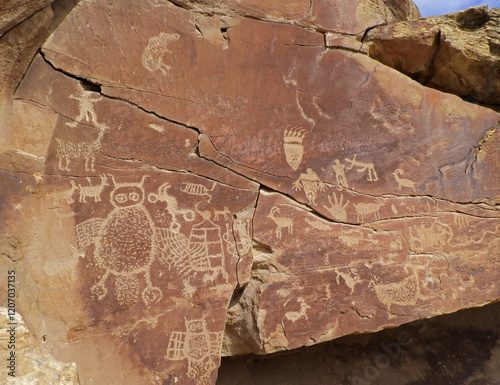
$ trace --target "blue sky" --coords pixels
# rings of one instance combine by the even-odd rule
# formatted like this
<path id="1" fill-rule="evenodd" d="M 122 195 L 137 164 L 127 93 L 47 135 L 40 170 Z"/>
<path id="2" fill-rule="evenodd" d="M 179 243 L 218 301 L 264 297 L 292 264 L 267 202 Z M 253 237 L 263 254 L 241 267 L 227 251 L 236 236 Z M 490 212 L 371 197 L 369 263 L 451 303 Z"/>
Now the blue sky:
<path id="1" fill-rule="evenodd" d="M 488 5 L 489 8 L 496 7 L 500 8 L 500 0 L 413 0 L 419 9 L 421 13 L 422 17 L 427 17 L 433 15 L 437 16 L 443 14 L 450 13 L 465 9 L 473 6 L 484 5 Z"/>

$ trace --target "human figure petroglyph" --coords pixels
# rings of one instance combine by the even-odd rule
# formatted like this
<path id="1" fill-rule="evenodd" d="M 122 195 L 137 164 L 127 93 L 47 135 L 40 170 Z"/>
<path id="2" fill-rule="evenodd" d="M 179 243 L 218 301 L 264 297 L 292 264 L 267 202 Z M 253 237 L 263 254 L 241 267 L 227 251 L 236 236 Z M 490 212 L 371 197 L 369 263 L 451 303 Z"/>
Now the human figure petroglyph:
<path id="1" fill-rule="evenodd" d="M 93 198 L 95 202 L 100 202 L 101 200 L 100 196 L 106 186 L 109 186 L 106 175 L 101 173 L 100 177 L 101 181 L 99 184 L 93 185 L 90 176 L 86 178 L 89 185 L 78 184 L 79 190 L 79 203 L 86 203 L 86 198 Z"/>
<path id="2" fill-rule="evenodd" d="M 307 130 L 301 128 L 288 126 L 284 132 L 284 145 L 285 157 L 287 162 L 292 169 L 296 171 L 299 167 L 301 163 L 303 155 L 304 149 L 303 144 L 303 140 L 307 134 Z"/>
<path id="3" fill-rule="evenodd" d="M 71 127 L 75 127 L 84 120 L 88 122 L 92 122 L 96 128 L 100 128 L 101 124 L 97 120 L 97 115 L 94 108 L 94 103 L 102 100 L 104 98 L 102 96 L 91 91 L 87 91 L 83 90 L 81 96 L 75 95 L 70 95 L 69 98 L 77 100 L 79 105 L 79 114 L 73 122 L 66 122 L 65 124 Z"/>
<path id="4" fill-rule="evenodd" d="M 405 172 L 401 169 L 396 169 L 393 173 L 393 174 L 398 185 L 399 192 L 400 191 L 401 191 L 403 187 L 412 189 L 414 193 L 415 192 L 416 192 L 415 184 L 412 180 L 399 177 Z"/>
<path id="5" fill-rule="evenodd" d="M 302 297 L 298 297 L 296 302 L 300 303 L 300 311 L 296 311 L 286 312 L 284 317 L 293 322 L 297 321 L 301 318 L 308 319 L 307 312 L 307 310 L 311 308 Z M 288 302 L 287 300 L 287 303 L 283 306 L 286 306 Z"/>
<path id="6" fill-rule="evenodd" d="M 330 206 L 328 206 L 324 205 L 323 207 L 331 214 L 334 219 L 340 221 L 345 222 L 347 219 L 347 214 L 346 207 L 349 205 L 350 201 L 347 201 L 344 205 L 343 200 L 343 195 L 340 195 L 340 200 L 338 200 L 336 194 L 332 192 L 332 195 L 334 199 L 334 203 L 332 203 L 331 198 L 332 197 L 328 196 L 328 200 L 330 204 Z"/>
<path id="7" fill-rule="evenodd" d="M 276 237 L 279 239 L 283 238 L 282 237 L 282 229 L 284 228 L 288 229 L 290 236 L 293 232 L 293 218 L 282 217 L 278 217 L 277 218 L 276 213 L 280 213 L 280 209 L 276 206 L 273 206 L 269 214 L 268 213 L 268 218 L 269 218 L 274 221 L 277 227 L 276 230 Z"/>
<path id="8" fill-rule="evenodd" d="M 147 285 L 140 294 L 146 307 L 161 300 L 163 293 L 159 288 L 153 286 L 150 277 L 151 266 L 157 253 L 156 230 L 154 223 L 149 213 L 144 206 L 145 194 L 143 184 L 148 175 L 144 175 L 140 183 L 118 183 L 111 174 L 114 186 L 110 196 L 110 202 L 114 207 L 110 213 L 104 218 L 93 218 L 77 225 L 77 238 L 82 248 L 94 242 L 94 258 L 96 265 L 105 271 L 97 283 L 92 286 L 91 293 L 94 298 L 101 300 L 106 296 L 108 291 L 106 283 L 110 275 L 114 276 L 115 288 L 115 297 L 120 305 L 125 308 L 134 306 L 139 297 L 139 275 L 143 274 Z"/>
<path id="9" fill-rule="evenodd" d="M 223 332 L 210 332 L 204 319 L 186 320 L 185 321 L 186 332 L 173 331 L 170 337 L 166 353 L 166 358 L 173 361 L 188 360 L 188 376 L 195 381 L 197 385 L 210 385 L 212 382 L 212 373 L 217 367 L 213 357 L 219 357 L 222 344 Z"/>
<path id="10" fill-rule="evenodd" d="M 224 210 L 214 210 L 214 220 L 217 221 L 219 220 L 220 216 L 221 216 L 226 220 L 230 218 L 232 214 L 230 210 L 229 210 L 227 206 L 226 207 L 225 205 Z"/>
<path id="11" fill-rule="evenodd" d="M 301 174 L 297 180 L 293 182 L 292 186 L 294 190 L 301 191 L 304 187 L 304 192 L 308 200 L 310 205 L 315 205 L 318 190 L 321 191 L 325 191 L 325 184 L 321 181 L 316 173 L 309 167 L 306 172 Z"/>
<path id="12" fill-rule="evenodd" d="M 152 72 L 159 70 L 165 75 L 171 68 L 170 66 L 165 64 L 163 60 L 166 52 L 173 52 L 168 49 L 168 44 L 179 39 L 180 35 L 176 33 L 169 33 L 161 32 L 159 35 L 151 37 L 148 42 L 148 43 L 143 52 L 141 60 L 142 65 L 149 71 Z"/>
<path id="13" fill-rule="evenodd" d="M 67 204 L 70 204 L 74 202 L 73 196 L 75 192 L 78 188 L 76 184 L 73 180 L 70 180 L 70 185 L 72 186 L 68 189 L 63 190 L 59 191 L 56 190 L 49 193 L 47 193 L 46 197 L 53 200 L 53 204 L 58 206 L 60 201 L 66 201 Z"/>
<path id="14" fill-rule="evenodd" d="M 370 215 L 374 215 L 374 220 L 378 220 L 381 218 L 379 213 L 380 207 L 384 206 L 384 202 L 380 199 L 376 199 L 376 202 L 368 203 L 362 203 L 354 204 L 355 209 L 357 214 L 357 221 L 364 224 L 365 217 Z"/>
<path id="15" fill-rule="evenodd" d="M 185 186 L 180 188 L 181 191 L 190 195 L 201 196 L 208 196 L 209 198 L 206 202 L 210 203 L 212 196 L 209 192 L 213 191 L 216 185 L 215 181 L 211 188 L 212 189 L 209 189 L 205 186 L 201 184 L 183 182 L 182 185 Z"/>
<path id="16" fill-rule="evenodd" d="M 332 167 L 336 175 L 337 188 L 340 192 L 343 188 L 348 188 L 348 185 L 346 176 L 345 172 L 346 166 L 342 164 L 341 164 L 339 159 L 335 159 L 334 165 Z"/>

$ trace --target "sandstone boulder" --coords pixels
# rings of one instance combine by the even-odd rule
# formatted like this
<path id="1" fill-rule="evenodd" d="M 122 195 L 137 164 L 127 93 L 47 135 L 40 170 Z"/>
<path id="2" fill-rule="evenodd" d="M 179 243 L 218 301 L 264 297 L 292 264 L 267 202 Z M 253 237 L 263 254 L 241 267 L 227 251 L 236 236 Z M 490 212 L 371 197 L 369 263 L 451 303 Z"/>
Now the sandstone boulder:
<path id="1" fill-rule="evenodd" d="M 471 8 L 452 14 L 407 22 L 403 22 L 375 28 L 368 33 L 365 40 L 369 45 L 369 53 L 371 57 L 408 75 L 425 85 L 447 92 L 456 94 L 469 100 L 490 104 L 500 104 L 499 62 L 500 58 L 500 12 L 498 8 L 489 9 L 485 6 Z"/>
<path id="2" fill-rule="evenodd" d="M 213 1 L 135 1 L 93 0 L 78 3 L 42 46 L 13 94 L 10 147 L 0 155 L 2 229 L 0 235 L 1 267 L 16 271 L 23 284 L 18 297 L 19 309 L 36 339 L 45 336 L 45 346 L 54 357 L 77 363 L 81 384 L 214 384 L 221 355 L 266 354 L 315 344 L 353 333 L 366 333 L 497 301 L 500 295 L 498 284 L 500 217 L 500 133 L 500 114 L 415 82 L 407 76 L 365 55 L 367 46 L 359 40 L 366 29 L 391 20 L 417 17 L 411 3 L 367 0 L 305 3 Z M 431 54 L 435 49 L 435 25 L 427 21 L 421 46 Z M 426 77 L 428 61 L 420 60 L 414 73 Z M 385 29 L 405 37 L 404 29 Z M 410 31 L 422 22 L 408 21 Z"/>

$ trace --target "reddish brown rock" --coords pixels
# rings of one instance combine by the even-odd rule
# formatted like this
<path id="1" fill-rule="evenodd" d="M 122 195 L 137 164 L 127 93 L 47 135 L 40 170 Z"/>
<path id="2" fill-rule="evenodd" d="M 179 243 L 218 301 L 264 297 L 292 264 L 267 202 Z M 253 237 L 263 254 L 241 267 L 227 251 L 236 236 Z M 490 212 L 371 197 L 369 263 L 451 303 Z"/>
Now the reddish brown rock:
<path id="1" fill-rule="evenodd" d="M 373 29 L 366 36 L 371 57 L 408 75 L 425 85 L 465 97 L 470 100 L 491 104 L 500 104 L 500 85 L 498 81 L 498 73 L 500 54 L 500 16 L 498 8 L 488 9 L 486 5 L 439 17 L 398 23 Z"/>
<path id="2" fill-rule="evenodd" d="M 2 168 L 5 182 L 3 203 L 2 266 L 14 266 L 24 283 L 18 306 L 37 339 L 46 336 L 46 346 L 55 357 L 76 362 L 82 384 L 101 382 L 112 384 L 214 384 L 221 354 L 266 353 L 310 345 L 352 333 L 368 332 L 495 301 L 500 297 L 497 282 L 500 185 L 499 114 L 424 86 L 363 54 L 364 45 L 353 36 L 388 19 L 383 1 L 315 2 L 311 11 L 298 1 L 291 8 L 282 3 L 252 2 L 252 7 L 235 2 L 183 2 L 185 9 L 168 2 L 94 0 L 79 3 L 46 42 L 15 92 L 12 144 L 33 156 L 10 150 L 2 155 L 11 166 Z M 409 4 L 389 2 L 393 15 L 414 15 Z M 34 165 L 18 167 L 29 158 Z"/>
<path id="3" fill-rule="evenodd" d="M 35 13 L 36 12 L 50 4 L 54 0 L 21 0 L 23 1 L 15 0 L 7 0 L 0 4 L 0 35 L 1 35 L 14 26 Z"/>

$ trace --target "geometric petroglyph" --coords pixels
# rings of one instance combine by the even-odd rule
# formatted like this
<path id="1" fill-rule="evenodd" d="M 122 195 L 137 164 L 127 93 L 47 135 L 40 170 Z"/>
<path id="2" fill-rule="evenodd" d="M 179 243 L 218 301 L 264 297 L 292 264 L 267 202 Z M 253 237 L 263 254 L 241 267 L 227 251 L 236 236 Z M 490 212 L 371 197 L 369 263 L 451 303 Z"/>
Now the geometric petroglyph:
<path id="1" fill-rule="evenodd" d="M 370 215 L 374 215 L 375 221 L 380 219 L 379 209 L 385 204 L 381 199 L 376 199 L 376 203 L 362 203 L 354 204 L 355 209 L 357 214 L 357 221 L 364 224 L 365 217 Z"/>
<path id="2" fill-rule="evenodd" d="M 182 279 L 184 286 L 186 295 L 189 295 L 190 279 L 194 273 L 200 272 L 204 274 L 203 281 L 213 280 L 220 275 L 228 282 L 229 278 L 228 274 L 225 268 L 225 255 L 221 233 L 221 227 L 210 220 L 211 216 L 211 212 L 198 210 L 198 205 L 202 202 L 198 202 L 195 206 L 195 209 L 201 217 L 201 221 L 192 226 L 189 238 L 180 232 L 180 228 L 157 228 L 158 234 L 157 240 L 159 249 L 159 257 L 160 261 L 171 269 L 175 269 Z"/>
<path id="3" fill-rule="evenodd" d="M 409 188 L 413 190 L 413 192 L 416 192 L 415 186 L 415 182 L 409 179 L 399 177 L 405 172 L 403 170 L 398 168 L 393 173 L 393 174 L 398 185 L 398 190 L 399 188 L 400 192 L 403 187 Z"/>
<path id="4" fill-rule="evenodd" d="M 287 162 L 292 169 L 296 171 L 299 167 L 301 163 L 303 155 L 304 150 L 302 142 L 304 138 L 307 133 L 307 130 L 296 127 L 292 127 L 288 126 L 284 132 L 284 145 L 285 157 Z"/>
<path id="5" fill-rule="evenodd" d="M 336 194 L 332 192 L 332 195 L 334 199 L 334 203 L 332 203 L 330 196 L 328 196 L 328 200 L 330 204 L 330 207 L 329 207 L 325 205 L 323 206 L 331 215 L 335 220 L 345 222 L 347 219 L 347 215 L 346 208 L 348 205 L 350 201 L 347 201 L 344 205 L 343 202 L 343 195 L 340 195 L 340 200 L 338 200 Z"/>
<path id="6" fill-rule="evenodd" d="M 89 141 L 75 143 L 71 141 L 55 138 L 57 144 L 56 155 L 58 159 L 58 166 L 59 170 L 71 171 L 69 167 L 70 160 L 85 160 L 85 170 L 95 172 L 94 163 L 95 165 L 95 155 L 99 152 L 104 132 L 108 127 L 98 122 L 93 103 L 102 100 L 102 97 L 95 98 L 93 92 L 87 91 L 83 91 L 80 97 L 71 94 L 70 98 L 78 100 L 80 112 L 73 122 L 68 122 L 65 124 L 73 128 L 84 119 L 89 122 L 92 122 L 99 131 L 99 133 L 96 139 Z"/>
<path id="7" fill-rule="evenodd" d="M 161 32 L 159 35 L 151 37 L 148 42 L 148 43 L 143 52 L 141 60 L 142 65 L 149 71 L 153 72 L 160 69 L 162 73 L 165 74 L 169 71 L 171 67 L 167 65 L 163 62 L 163 58 L 166 52 L 172 52 L 167 48 L 168 44 L 179 39 L 179 34 L 172 34 Z"/>
<path id="8" fill-rule="evenodd" d="M 114 188 L 110 195 L 110 202 L 115 208 L 104 218 L 92 218 L 76 226 L 76 232 L 80 247 L 85 247 L 91 243 L 95 244 L 94 255 L 94 260 L 99 267 L 105 270 L 104 274 L 91 289 L 92 296 L 101 301 L 107 294 L 106 282 L 110 274 L 115 278 L 115 296 L 120 305 L 125 308 L 131 307 L 137 302 L 139 295 L 139 274 L 145 274 L 146 287 L 141 294 L 143 302 L 148 306 L 159 301 L 163 295 L 160 289 L 152 285 L 150 277 L 150 268 L 156 254 L 156 231 L 153 220 L 143 204 L 145 196 L 143 185 L 145 180 L 148 176 L 144 175 L 141 181 L 137 183 L 118 183 L 112 175 Z"/>
<path id="9" fill-rule="evenodd" d="M 278 217 L 274 214 L 279 213 L 280 213 L 280 209 L 276 206 L 273 206 L 268 215 L 268 219 L 269 218 L 274 221 L 277 227 L 276 230 L 276 237 L 277 239 L 281 239 L 282 235 L 282 229 L 284 228 L 288 229 L 290 236 L 293 232 L 293 218 L 282 217 Z"/>
<path id="10" fill-rule="evenodd" d="M 298 179 L 294 182 L 292 186 L 294 190 L 301 191 L 304 187 L 304 191 L 310 205 L 315 205 L 318 190 L 321 191 L 325 191 L 325 184 L 321 181 L 316 173 L 309 167 L 306 172 L 301 174 Z"/>
<path id="11" fill-rule="evenodd" d="M 374 168 L 374 164 L 372 163 L 367 163 L 356 160 L 357 154 L 354 154 L 353 159 L 345 158 L 346 163 L 347 162 L 351 164 L 345 168 L 350 171 L 353 167 L 357 167 L 356 171 L 359 173 L 366 171 L 368 171 L 367 181 L 377 181 L 378 177 L 376 172 Z"/>
<path id="12" fill-rule="evenodd" d="M 207 327 L 205 319 L 185 320 L 186 332 L 173 331 L 170 337 L 165 357 L 169 360 L 176 361 L 188 359 L 188 377 L 196 381 L 196 385 L 210 385 L 212 382 L 212 373 L 218 367 L 212 357 L 219 357 L 222 344 L 223 332 L 210 332 Z"/>
<path id="13" fill-rule="evenodd" d="M 209 193 L 209 191 L 213 191 L 216 185 L 216 183 L 214 182 L 211 189 L 207 189 L 204 185 L 200 184 L 190 183 L 184 182 L 181 184 L 185 187 L 180 188 L 181 191 L 190 195 L 201 196 L 208 196 L 209 198 L 206 202 L 210 203 L 212 197 Z"/>

